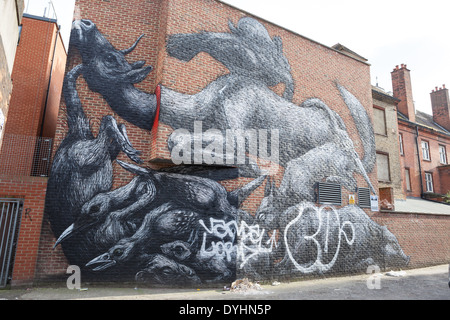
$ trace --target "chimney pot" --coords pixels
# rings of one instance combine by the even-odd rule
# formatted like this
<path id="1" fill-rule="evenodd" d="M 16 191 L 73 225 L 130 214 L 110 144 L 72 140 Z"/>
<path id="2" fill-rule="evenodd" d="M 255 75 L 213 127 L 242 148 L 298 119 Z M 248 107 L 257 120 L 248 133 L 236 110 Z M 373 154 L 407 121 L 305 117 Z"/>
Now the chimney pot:
<path id="1" fill-rule="evenodd" d="M 445 88 L 445 83 L 439 90 L 439 91 L 431 95 L 432 113 L 433 117 L 433 121 L 441 126 L 447 130 L 450 130 L 450 101 L 448 92 Z"/>
<path id="2" fill-rule="evenodd" d="M 412 92 L 412 88 L 410 75 L 410 71 L 407 69 L 405 64 L 401 64 L 401 72 L 395 72 L 391 73 L 394 97 L 400 100 L 398 104 L 397 110 L 407 117 L 410 121 L 415 122 L 415 113 L 414 102 Z M 394 71 L 399 70 L 399 65 L 397 65 Z"/>

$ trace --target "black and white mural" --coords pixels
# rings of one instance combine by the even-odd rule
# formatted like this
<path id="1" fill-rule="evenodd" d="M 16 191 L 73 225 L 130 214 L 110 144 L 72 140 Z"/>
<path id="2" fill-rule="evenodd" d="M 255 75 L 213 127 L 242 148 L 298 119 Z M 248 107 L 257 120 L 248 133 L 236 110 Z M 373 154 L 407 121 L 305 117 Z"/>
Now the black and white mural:
<path id="1" fill-rule="evenodd" d="M 340 116 L 317 97 L 297 105 L 292 102 L 295 86 L 289 62 L 283 51 L 282 38 L 270 36 L 263 24 L 247 16 L 235 23 L 229 22 L 227 32 L 207 32 L 169 35 L 165 47 L 169 56 L 187 63 L 202 51 L 226 66 L 230 73 L 219 76 L 198 93 L 190 95 L 159 85 L 155 94 L 138 89 L 135 84 L 142 82 L 153 69 L 143 61 L 129 62 L 125 57 L 138 46 L 142 36 L 128 49 L 116 49 L 102 34 L 91 20 L 74 20 L 70 44 L 80 52 L 82 63 L 67 72 L 64 84 L 68 131 L 56 152 L 48 184 L 46 210 L 55 236 L 69 262 L 104 279 L 120 279 L 169 285 L 195 285 L 213 282 L 229 282 L 242 274 L 259 280 L 282 276 L 365 271 L 370 264 L 385 267 L 403 266 L 409 262 L 393 234 L 370 219 L 362 209 L 353 205 L 338 208 L 316 205 L 315 186 L 320 181 L 334 182 L 353 192 L 357 188 L 356 175 L 361 176 L 372 193 L 376 193 L 368 176 L 375 166 L 375 141 L 370 117 L 356 97 L 335 80 L 335 88 L 349 109 L 362 142 L 365 157 L 360 158 Z M 176 166 L 159 170 L 148 169 L 141 161 L 141 151 L 134 148 L 127 135 L 127 122 L 150 132 L 158 120 L 174 129 L 166 144 Z M 79 96 L 76 82 L 82 76 L 92 91 L 100 94 L 120 119 L 120 123 L 111 116 L 103 116 L 97 137 L 93 134 Z M 264 197 L 253 215 L 242 209 L 242 204 L 259 186 L 264 186 Z M 128 184 L 113 189 L 113 162 L 135 176 Z M 271 171 L 259 166 L 257 158 L 284 168 L 281 184 L 276 188 Z M 228 192 L 220 182 L 246 176 L 249 183 Z M 284 84 L 284 92 L 279 96 L 268 87 Z M 119 152 L 128 156 L 128 161 L 117 160 Z"/>

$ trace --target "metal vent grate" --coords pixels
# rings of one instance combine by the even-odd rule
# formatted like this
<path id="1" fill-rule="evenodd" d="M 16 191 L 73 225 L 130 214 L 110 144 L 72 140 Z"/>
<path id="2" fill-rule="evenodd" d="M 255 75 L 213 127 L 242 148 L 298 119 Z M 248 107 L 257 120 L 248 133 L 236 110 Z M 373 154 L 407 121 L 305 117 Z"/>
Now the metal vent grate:
<path id="1" fill-rule="evenodd" d="M 318 185 L 318 191 L 319 197 L 318 202 L 321 204 L 325 204 L 342 205 L 342 197 L 341 186 L 342 185 L 333 183 L 319 182 Z"/>
<path id="2" fill-rule="evenodd" d="M 370 189 L 368 188 L 358 188 L 358 202 L 360 207 L 363 208 L 371 208 L 370 193 Z"/>

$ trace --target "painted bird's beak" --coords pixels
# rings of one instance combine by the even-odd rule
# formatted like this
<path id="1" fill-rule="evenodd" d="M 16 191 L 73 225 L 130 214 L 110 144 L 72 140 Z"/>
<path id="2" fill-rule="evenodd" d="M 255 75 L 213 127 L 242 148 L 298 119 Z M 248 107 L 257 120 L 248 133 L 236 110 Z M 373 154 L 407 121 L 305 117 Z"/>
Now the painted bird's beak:
<path id="1" fill-rule="evenodd" d="M 78 233 L 93 225 L 97 221 L 92 221 L 90 222 L 86 222 L 82 224 L 73 223 L 65 230 L 63 232 L 56 241 L 53 247 L 54 250 L 58 244 Z"/>
<path id="2" fill-rule="evenodd" d="M 99 264 L 99 265 L 91 270 L 95 271 L 99 271 L 107 269 L 115 265 L 116 261 L 112 259 L 111 258 L 109 253 L 105 253 L 93 259 L 86 264 L 86 268 L 87 267 Z"/>
<path id="3" fill-rule="evenodd" d="M 74 224 L 71 224 L 67 229 L 63 231 L 63 232 L 60 236 L 56 241 L 53 247 L 54 250 L 58 244 L 59 244 L 66 239 L 73 235 L 74 228 L 75 228 Z"/>

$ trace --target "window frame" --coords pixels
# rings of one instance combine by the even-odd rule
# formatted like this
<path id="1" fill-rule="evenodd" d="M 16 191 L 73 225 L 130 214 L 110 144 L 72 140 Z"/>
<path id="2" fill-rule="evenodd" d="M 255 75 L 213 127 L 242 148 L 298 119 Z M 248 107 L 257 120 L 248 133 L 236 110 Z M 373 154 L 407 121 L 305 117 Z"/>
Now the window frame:
<path id="1" fill-rule="evenodd" d="M 426 140 L 422 140 L 421 143 L 422 155 L 422 159 L 425 161 L 431 161 L 430 146 L 428 141 Z M 423 147 L 426 146 L 426 148 Z M 426 158 L 425 156 L 426 154 Z"/>
<path id="2" fill-rule="evenodd" d="M 439 152 L 440 164 L 444 164 L 444 165 L 448 164 L 446 149 L 446 146 L 443 145 L 439 145 Z"/>
<path id="3" fill-rule="evenodd" d="M 404 152 L 403 138 L 403 134 L 401 133 L 399 133 L 399 141 L 400 155 L 403 156 L 405 155 Z"/>
<path id="4" fill-rule="evenodd" d="M 387 166 L 388 176 L 388 180 L 381 179 L 377 176 L 378 181 L 381 182 L 391 182 L 391 177 L 390 164 L 390 160 L 389 153 L 384 152 L 380 151 L 376 151 L 376 155 L 382 155 L 387 157 Z M 377 163 L 377 168 L 378 166 L 378 161 Z M 377 172 L 380 172 L 378 169 Z M 377 174 L 378 176 L 378 173 Z"/>
<path id="5" fill-rule="evenodd" d="M 434 193 L 434 189 L 433 174 L 430 172 L 425 172 L 425 180 L 426 192 L 429 193 Z M 431 186 L 431 191 L 429 187 L 429 186 Z M 428 178 L 429 176 L 429 180 Z"/>
<path id="6" fill-rule="evenodd" d="M 386 112 L 385 108 L 380 107 L 376 105 L 373 105 L 373 108 L 379 110 L 383 112 L 383 117 L 384 129 L 384 133 L 380 133 L 375 131 L 375 135 L 376 134 L 387 137 L 387 127 L 386 116 Z M 376 117 L 374 114 L 374 118 Z M 374 128 L 375 130 L 375 125 Z"/>
<path id="7" fill-rule="evenodd" d="M 406 182 L 405 180 L 406 187 L 406 191 L 412 191 L 411 182 L 410 168 L 405 168 L 405 176 Z"/>

